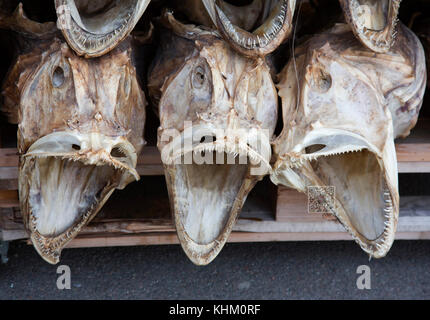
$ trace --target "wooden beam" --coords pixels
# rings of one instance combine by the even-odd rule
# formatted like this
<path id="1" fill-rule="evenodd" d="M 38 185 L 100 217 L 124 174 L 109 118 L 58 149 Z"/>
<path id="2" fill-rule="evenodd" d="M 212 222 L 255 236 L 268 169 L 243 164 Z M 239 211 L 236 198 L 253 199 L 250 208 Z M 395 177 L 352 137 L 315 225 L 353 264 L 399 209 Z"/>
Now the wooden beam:
<path id="1" fill-rule="evenodd" d="M 277 194 L 276 217 L 276 221 L 281 222 L 320 222 L 327 221 L 328 217 L 324 217 L 320 214 L 308 213 L 308 204 L 307 195 L 298 191 L 281 186 L 278 186 Z"/>
<path id="2" fill-rule="evenodd" d="M 100 247 L 123 246 L 156 245 L 179 244 L 176 233 L 172 232 L 166 232 L 164 233 L 149 233 L 137 235 L 111 236 L 85 237 L 78 237 L 71 241 L 67 247 L 68 248 Z M 345 232 L 324 233 L 320 232 L 308 233 L 298 232 L 282 233 L 264 233 L 242 232 L 232 232 L 228 240 L 229 243 L 254 242 L 267 242 L 290 241 L 323 241 L 352 240 L 351 236 Z M 430 232 L 398 232 L 396 235 L 396 240 L 413 240 L 430 239 Z"/>
<path id="3" fill-rule="evenodd" d="M 8 208 L 19 207 L 19 203 L 18 192 L 17 190 L 0 190 L 0 208 Z"/>
<path id="4" fill-rule="evenodd" d="M 396 146 L 397 159 L 399 163 L 404 162 L 430 162 L 430 143 L 397 143 Z"/>

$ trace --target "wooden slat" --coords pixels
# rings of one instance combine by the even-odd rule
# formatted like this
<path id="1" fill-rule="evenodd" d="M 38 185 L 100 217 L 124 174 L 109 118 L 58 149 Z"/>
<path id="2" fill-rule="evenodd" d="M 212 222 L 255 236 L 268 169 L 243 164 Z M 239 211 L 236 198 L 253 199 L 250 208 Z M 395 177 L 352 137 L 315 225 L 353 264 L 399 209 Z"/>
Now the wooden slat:
<path id="1" fill-rule="evenodd" d="M 18 188 L 18 179 L 2 179 L 4 180 L 0 180 L 0 190 L 17 190 Z"/>
<path id="2" fill-rule="evenodd" d="M 137 164 L 140 165 L 161 165 L 161 157 L 160 153 L 157 148 L 158 147 L 152 146 L 147 146 L 143 148 L 142 152 L 138 158 Z"/>
<path id="3" fill-rule="evenodd" d="M 0 148 L 0 167 L 17 167 L 18 165 L 18 152 L 16 148 Z"/>
<path id="4" fill-rule="evenodd" d="M 78 237 L 71 241 L 67 247 L 68 248 L 100 247 L 113 246 L 127 246 L 150 245 L 155 245 L 178 244 L 179 242 L 175 232 L 166 232 L 164 233 L 150 233 L 138 235 L 86 237 Z M 351 236 L 345 232 L 324 233 L 320 232 L 308 233 L 298 232 L 284 233 L 286 232 L 274 233 L 232 232 L 227 242 L 267 242 L 290 241 L 319 241 L 352 240 Z M 430 239 L 430 232 L 398 232 L 396 235 L 396 240 L 411 240 Z"/>
<path id="5" fill-rule="evenodd" d="M 0 208 L 8 208 L 19 207 L 19 203 L 18 192 L 17 190 L 0 190 Z"/>
<path id="6" fill-rule="evenodd" d="M 0 180 L 13 180 L 18 179 L 18 167 L 0 167 Z"/>
<path id="7" fill-rule="evenodd" d="M 241 215 L 239 219 L 233 227 L 233 232 L 256 233 L 299 233 L 309 238 L 311 234 L 318 233 L 320 237 L 325 236 L 329 239 L 345 231 L 341 224 L 333 221 L 318 219 L 306 219 L 302 217 L 307 214 L 303 211 L 296 213 L 296 220 L 292 220 L 276 221 L 271 217 L 257 207 L 250 207 L 247 214 L 256 218 L 248 218 Z M 171 232 L 175 231 L 171 218 L 163 214 L 161 218 L 149 219 L 150 213 L 151 212 L 144 208 L 141 210 L 148 213 L 139 215 L 145 218 L 135 219 L 117 219 L 106 218 L 95 221 L 94 220 L 80 232 L 80 236 L 85 237 L 117 237 L 123 235 L 150 233 Z M 430 196 L 409 196 L 407 197 L 402 197 L 400 204 L 400 216 L 398 222 L 397 232 L 414 234 L 429 234 L 430 230 L 430 213 L 428 209 L 430 204 Z M 24 231 L 19 212 L 11 209 L 2 209 L 2 214 L 0 214 L 0 229 L 6 232 L 13 231 Z M 27 238 L 26 233 L 16 233 L 22 237 Z M 2 238 L 5 240 L 13 240 L 18 238 Z M 16 236 L 16 235 L 5 234 L 5 237 Z"/>
<path id="8" fill-rule="evenodd" d="M 401 173 L 429 173 L 430 171 L 430 162 L 412 162 L 407 161 L 403 162 L 398 162 L 398 172 Z"/>
<path id="9" fill-rule="evenodd" d="M 161 163 L 159 164 L 138 164 L 136 168 L 137 172 L 142 176 L 155 176 L 164 175 L 164 169 Z"/>
<path id="10" fill-rule="evenodd" d="M 281 186 L 278 186 L 278 193 L 276 209 L 276 221 L 283 222 L 319 222 L 326 221 L 327 218 L 322 217 L 322 215 L 312 213 L 308 213 L 308 209 L 307 207 L 308 203 L 306 194 L 298 192 L 298 191 Z"/>
<path id="11" fill-rule="evenodd" d="M 430 143 L 400 143 L 396 144 L 396 148 L 397 158 L 398 162 L 430 162 Z"/>

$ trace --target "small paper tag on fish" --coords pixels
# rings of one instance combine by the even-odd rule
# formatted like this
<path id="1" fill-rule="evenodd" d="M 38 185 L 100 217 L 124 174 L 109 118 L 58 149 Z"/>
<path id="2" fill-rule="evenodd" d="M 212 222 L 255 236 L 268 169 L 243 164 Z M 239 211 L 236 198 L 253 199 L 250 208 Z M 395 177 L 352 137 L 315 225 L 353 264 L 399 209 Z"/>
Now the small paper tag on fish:
<path id="1" fill-rule="evenodd" d="M 335 186 L 307 186 L 308 206 L 308 213 L 313 214 L 332 214 L 334 211 L 335 203 L 334 199 L 335 191 Z"/>

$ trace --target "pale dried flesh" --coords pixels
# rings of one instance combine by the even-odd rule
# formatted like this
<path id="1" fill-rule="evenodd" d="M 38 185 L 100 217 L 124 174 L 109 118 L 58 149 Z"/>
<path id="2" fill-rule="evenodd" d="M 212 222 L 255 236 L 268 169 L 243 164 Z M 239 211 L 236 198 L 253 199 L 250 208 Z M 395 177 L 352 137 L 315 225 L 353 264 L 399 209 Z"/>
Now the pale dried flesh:
<path id="1" fill-rule="evenodd" d="M 323 186 L 334 186 L 337 198 L 348 218 L 358 233 L 367 239 L 371 240 L 375 240 L 381 237 L 385 228 L 385 208 L 389 211 L 391 203 L 391 198 L 389 194 L 389 190 L 385 188 L 385 178 L 378 163 L 378 160 L 373 153 L 365 149 L 363 150 L 344 154 L 325 156 L 319 158 L 311 163 L 313 170 Z"/>
<path id="2" fill-rule="evenodd" d="M 225 227 L 233 207 L 236 196 L 239 192 L 247 171 L 247 165 L 213 164 L 182 164 L 175 167 L 176 174 L 174 187 L 176 191 L 176 195 L 178 199 L 178 209 L 184 230 L 193 241 L 199 244 L 208 244 L 214 241 L 222 232 Z M 202 189 L 207 191 L 202 193 Z"/>
<path id="3" fill-rule="evenodd" d="M 29 159 L 21 171 L 20 188 L 20 195 L 29 197 L 23 207 L 30 212 L 26 223 L 34 246 L 39 254 L 49 263 L 57 263 L 60 257 L 61 250 L 89 221 L 100 208 L 106 199 L 115 189 L 115 180 L 122 174 L 116 169 L 108 165 L 103 166 L 85 165 L 78 161 L 53 157 Z"/>

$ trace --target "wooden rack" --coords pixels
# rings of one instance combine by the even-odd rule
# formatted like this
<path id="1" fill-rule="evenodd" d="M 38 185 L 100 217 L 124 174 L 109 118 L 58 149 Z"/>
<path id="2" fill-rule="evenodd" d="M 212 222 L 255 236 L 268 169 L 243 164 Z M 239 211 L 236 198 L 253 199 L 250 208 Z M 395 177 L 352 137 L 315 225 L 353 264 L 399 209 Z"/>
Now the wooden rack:
<path id="1" fill-rule="evenodd" d="M 95 219 L 70 243 L 68 247 L 91 247 L 166 244 L 178 243 L 170 213 L 160 156 L 155 146 L 145 147 L 138 160 L 137 170 L 142 177 L 141 181 L 131 184 L 122 191 L 116 191 Z M 284 241 L 319 240 L 350 240 L 351 238 L 337 222 L 318 215 L 307 213 L 307 199 L 305 195 L 289 189 L 272 185 L 266 177 L 250 194 L 239 218 L 229 239 L 230 242 Z M 0 148 L 0 240 L 7 241 L 29 238 L 22 224 L 17 191 L 18 163 L 17 150 L 13 148 Z M 420 120 L 417 126 L 409 137 L 396 143 L 399 173 L 430 173 L 430 121 Z M 430 196 L 401 196 L 399 224 L 396 239 L 430 239 Z"/>

